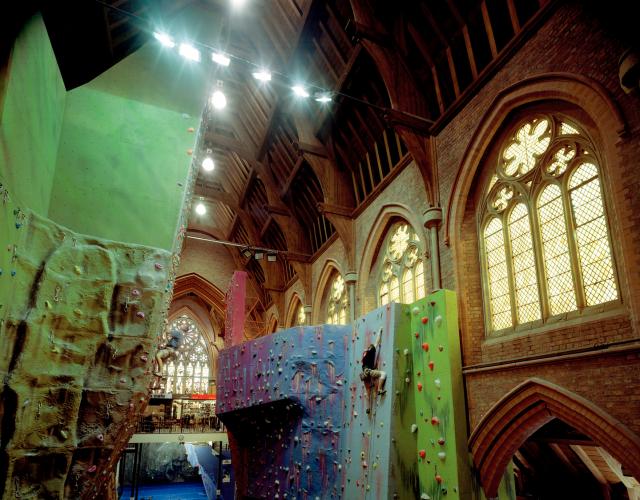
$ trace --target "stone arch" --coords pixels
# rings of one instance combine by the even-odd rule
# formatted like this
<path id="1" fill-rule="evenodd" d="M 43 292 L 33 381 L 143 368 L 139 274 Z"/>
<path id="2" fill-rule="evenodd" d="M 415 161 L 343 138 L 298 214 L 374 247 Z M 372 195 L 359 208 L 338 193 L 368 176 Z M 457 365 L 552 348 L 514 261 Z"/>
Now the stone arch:
<path id="1" fill-rule="evenodd" d="M 173 301 L 190 293 L 193 293 L 202 299 L 222 317 L 225 317 L 225 294 L 216 286 L 198 274 L 194 273 L 190 273 L 176 278 L 173 290 Z"/>
<path id="2" fill-rule="evenodd" d="M 369 291 L 371 280 L 376 278 L 370 276 L 370 271 L 374 265 L 376 256 L 390 225 L 394 219 L 402 219 L 412 226 L 420 238 L 422 245 L 421 249 L 423 260 L 427 261 L 427 236 L 419 216 L 406 205 L 402 204 L 386 204 L 381 207 L 366 240 L 359 267 L 359 277 L 357 295 L 356 316 L 361 315 L 377 307 L 377 300 Z M 426 273 L 430 266 L 425 266 Z"/>
<path id="3" fill-rule="evenodd" d="M 640 438 L 619 421 L 585 398 L 554 384 L 538 378 L 532 378 L 515 387 L 508 393 L 487 412 L 471 435 L 469 444 L 474 464 L 487 497 L 495 497 L 506 466 L 511 458 L 530 436 L 544 425 L 555 418 L 559 419 L 592 438 L 600 446 L 604 448 L 622 464 L 635 477 L 640 477 Z"/>
<path id="4" fill-rule="evenodd" d="M 294 292 L 290 299 L 289 304 L 287 308 L 286 319 L 285 324 L 287 328 L 295 327 L 295 318 L 297 311 L 297 307 L 301 304 L 304 306 L 302 299 L 298 293 Z"/>
<path id="5" fill-rule="evenodd" d="M 279 324 L 278 318 L 276 314 L 272 313 L 267 323 L 267 334 L 275 333 L 277 331 Z"/>
<path id="6" fill-rule="evenodd" d="M 323 300 L 326 295 L 329 283 L 334 274 L 337 273 L 344 277 L 344 274 L 336 261 L 332 259 L 327 259 L 324 264 L 317 283 L 315 287 L 315 293 L 313 299 L 313 303 L 312 324 L 319 324 L 324 323 L 324 315 Z"/>

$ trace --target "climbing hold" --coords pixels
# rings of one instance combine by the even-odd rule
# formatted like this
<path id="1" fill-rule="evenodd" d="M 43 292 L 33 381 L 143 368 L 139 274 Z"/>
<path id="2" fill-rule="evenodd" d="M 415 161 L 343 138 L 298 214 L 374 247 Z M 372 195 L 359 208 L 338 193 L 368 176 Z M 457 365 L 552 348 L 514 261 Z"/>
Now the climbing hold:
<path id="1" fill-rule="evenodd" d="M 437 453 L 438 457 L 441 460 L 445 460 L 446 456 L 446 453 L 443 451 Z"/>
<path id="2" fill-rule="evenodd" d="M 149 358 L 145 355 L 143 355 L 140 357 L 141 361 L 146 362 L 148 359 Z"/>
<path id="3" fill-rule="evenodd" d="M 136 314 L 137 317 L 143 319 L 145 318 L 145 313 L 142 311 L 138 311 Z"/>
<path id="4" fill-rule="evenodd" d="M 444 437 L 440 437 L 438 440 L 438 444 L 440 445 L 444 445 L 445 444 L 445 440 Z"/>
<path id="5" fill-rule="evenodd" d="M 46 308 L 50 309 L 52 306 L 51 302 L 47 300 L 46 300 L 44 304 Z"/>
<path id="6" fill-rule="evenodd" d="M 409 354 L 409 349 L 405 348 L 403 352 L 405 356 Z"/>
<path id="7" fill-rule="evenodd" d="M 426 324 L 428 321 L 428 317 L 424 316 L 426 317 L 422 317 L 421 320 L 422 324 Z"/>
<path id="8" fill-rule="evenodd" d="M 426 493 L 422 493 L 420 499 L 423 500 L 429 500 L 432 498 Z"/>
<path id="9" fill-rule="evenodd" d="M 425 457 L 426 459 L 426 451 L 424 450 L 420 450 L 419 453 L 420 458 L 424 459 Z"/>
<path id="10" fill-rule="evenodd" d="M 422 349 L 426 352 L 428 352 L 429 348 L 429 344 L 425 342 L 425 343 L 422 344 Z"/>
<path id="11" fill-rule="evenodd" d="M 418 428 L 419 427 L 415 424 L 412 424 L 411 427 L 411 432 L 413 433 L 417 432 Z"/>
<path id="12" fill-rule="evenodd" d="M 193 149 L 189 148 L 189 150 L 188 148 L 186 152 L 187 154 L 187 155 L 191 156 L 193 153 Z"/>
<path id="13" fill-rule="evenodd" d="M 440 327 L 442 323 L 442 317 L 441 315 L 437 315 L 435 318 L 435 325 L 438 327 Z"/>
<path id="14" fill-rule="evenodd" d="M 87 470 L 88 470 L 88 472 L 92 473 L 96 471 L 97 469 L 96 465 L 94 465 L 90 466 Z"/>
<path id="15" fill-rule="evenodd" d="M 156 270 L 161 270 L 163 269 L 163 265 L 160 263 L 155 263 L 154 267 L 155 267 Z"/>
<path id="16" fill-rule="evenodd" d="M 438 348 L 439 351 L 442 352 L 444 348 L 444 347 L 443 345 L 439 345 Z"/>
<path id="17" fill-rule="evenodd" d="M 134 289 L 131 291 L 131 295 L 135 297 L 141 296 L 140 295 L 140 291 L 138 289 Z"/>
<path id="18" fill-rule="evenodd" d="M 433 416 L 431 419 L 432 426 L 433 425 L 438 425 L 440 422 L 439 418 L 437 416 Z"/>
<path id="19" fill-rule="evenodd" d="M 422 384 L 423 383 L 418 382 L 417 387 L 418 391 L 421 392 L 423 387 Z"/>
<path id="20" fill-rule="evenodd" d="M 405 380 L 406 383 L 410 383 L 410 378 L 408 377 L 406 377 Z"/>
<path id="21" fill-rule="evenodd" d="M 441 380 L 438 378 L 437 377 L 434 381 L 434 385 L 439 389 L 441 386 Z"/>
<path id="22" fill-rule="evenodd" d="M 416 306 L 412 309 L 412 313 L 415 315 L 418 315 L 420 312 L 420 308 Z"/>
<path id="23" fill-rule="evenodd" d="M 431 371 L 433 371 L 435 365 L 433 361 L 429 361 L 428 365 Z"/>
<path id="24" fill-rule="evenodd" d="M 442 480 L 442 476 L 438 474 L 436 474 L 435 477 L 436 482 L 439 484 L 441 484 L 443 479 Z"/>
<path id="25" fill-rule="evenodd" d="M 11 276 L 14 277 L 15 277 L 17 273 L 16 274 L 16 270 L 11 270 Z"/>
<path id="26" fill-rule="evenodd" d="M 103 434 L 100 433 L 96 436 L 98 440 L 102 442 L 103 440 L 104 442 L 104 438 Z"/>
<path id="27" fill-rule="evenodd" d="M 190 133 L 193 133 L 195 131 L 194 127 L 190 127 L 186 130 Z"/>
<path id="28" fill-rule="evenodd" d="M 75 273 L 78 274 L 82 274 L 82 270 L 80 266 L 76 265 L 75 264 L 74 269 Z"/>
<path id="29" fill-rule="evenodd" d="M 414 333 L 415 338 L 419 338 L 419 333 L 417 332 Z"/>

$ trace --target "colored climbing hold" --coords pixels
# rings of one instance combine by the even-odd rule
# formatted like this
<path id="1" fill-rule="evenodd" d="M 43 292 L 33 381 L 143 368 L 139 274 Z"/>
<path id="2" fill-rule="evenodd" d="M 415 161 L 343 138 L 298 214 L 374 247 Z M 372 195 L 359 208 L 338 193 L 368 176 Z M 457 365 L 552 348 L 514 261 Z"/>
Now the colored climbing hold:
<path id="1" fill-rule="evenodd" d="M 417 332 L 414 333 L 415 338 L 419 338 L 419 333 Z"/>
<path id="2" fill-rule="evenodd" d="M 444 437 L 440 437 L 438 440 L 438 444 L 440 445 L 444 445 L 445 444 L 445 440 Z"/>
<path id="3" fill-rule="evenodd" d="M 412 309 L 412 313 L 415 315 L 418 315 L 420 312 L 420 308 L 416 306 Z"/>
<path id="4" fill-rule="evenodd" d="M 429 361 L 428 365 L 431 371 L 433 371 L 435 365 L 433 361 Z"/>
<path id="5" fill-rule="evenodd" d="M 445 460 L 446 456 L 446 453 L 443 451 L 437 453 L 438 457 L 441 460 Z"/>
<path id="6" fill-rule="evenodd" d="M 421 320 L 422 324 L 426 324 L 428 321 L 428 317 L 424 316 L 426 317 L 422 317 Z"/>
<path id="7" fill-rule="evenodd" d="M 441 380 L 438 378 L 437 377 L 434 381 L 434 385 L 439 389 L 441 386 Z"/>
<path id="8" fill-rule="evenodd" d="M 435 323 L 436 327 L 440 327 L 442 323 L 442 317 L 441 315 L 437 315 L 435 318 Z"/>
<path id="9" fill-rule="evenodd" d="M 436 474 L 435 477 L 436 482 L 439 484 L 441 484 L 443 479 L 442 480 L 442 476 L 438 474 Z"/>
<path id="10" fill-rule="evenodd" d="M 439 351 L 442 352 L 444 348 L 444 347 L 443 345 L 439 345 L 438 348 Z"/>
<path id="11" fill-rule="evenodd" d="M 17 273 L 16 270 L 11 270 L 11 276 L 14 277 L 15 277 Z"/>
<path id="12" fill-rule="evenodd" d="M 421 392 L 423 388 L 423 387 L 422 383 L 418 382 L 417 387 L 418 391 Z"/>
<path id="13" fill-rule="evenodd" d="M 412 424 L 411 427 L 411 432 L 413 433 L 417 432 L 418 428 L 419 427 L 415 424 Z"/>
<path id="14" fill-rule="evenodd" d="M 422 345 L 422 349 L 426 352 L 430 351 L 429 350 L 429 344 L 425 342 Z"/>
<path id="15" fill-rule="evenodd" d="M 88 472 L 92 473 L 96 471 L 97 469 L 96 465 L 93 465 L 88 468 Z"/>
<path id="16" fill-rule="evenodd" d="M 420 450 L 419 453 L 420 458 L 424 459 L 425 457 L 426 459 L 426 451 L 424 450 Z"/>
<path id="17" fill-rule="evenodd" d="M 440 422 L 439 418 L 437 416 L 433 416 L 431 419 L 432 426 L 433 425 L 438 425 Z"/>
<path id="18" fill-rule="evenodd" d="M 160 263 L 155 263 L 155 265 L 154 265 L 156 270 L 161 270 L 163 269 L 163 265 Z"/>

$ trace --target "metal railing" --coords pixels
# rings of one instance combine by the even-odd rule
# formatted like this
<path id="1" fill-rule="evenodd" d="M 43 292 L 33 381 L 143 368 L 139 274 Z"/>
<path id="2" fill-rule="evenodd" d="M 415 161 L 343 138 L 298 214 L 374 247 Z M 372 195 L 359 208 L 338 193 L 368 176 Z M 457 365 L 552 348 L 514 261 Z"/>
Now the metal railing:
<path id="1" fill-rule="evenodd" d="M 174 433 L 178 434 L 189 433 L 202 433 L 227 432 L 221 421 L 216 417 L 200 417 L 168 419 L 169 418 L 149 418 L 148 416 L 139 418 L 136 429 L 136 433 Z"/>

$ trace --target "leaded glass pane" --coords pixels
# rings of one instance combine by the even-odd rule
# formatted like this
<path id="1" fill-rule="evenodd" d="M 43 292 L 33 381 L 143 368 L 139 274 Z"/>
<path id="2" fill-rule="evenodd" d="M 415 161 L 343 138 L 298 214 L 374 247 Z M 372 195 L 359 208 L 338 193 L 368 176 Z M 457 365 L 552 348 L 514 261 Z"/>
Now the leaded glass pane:
<path id="1" fill-rule="evenodd" d="M 298 307 L 296 319 L 297 323 L 298 326 L 305 325 L 306 321 L 306 315 L 304 310 L 304 306 L 300 303 Z"/>
<path id="2" fill-rule="evenodd" d="M 347 288 L 341 275 L 337 274 L 331 285 L 328 306 L 328 318 L 327 322 L 331 324 L 347 324 L 346 310 L 348 307 L 348 297 Z"/>
<path id="3" fill-rule="evenodd" d="M 403 303 L 412 303 L 414 300 L 414 287 L 413 274 L 411 269 L 406 269 L 404 273 L 402 278 L 403 290 Z"/>
<path id="4" fill-rule="evenodd" d="M 487 272 L 489 288 L 489 299 L 491 311 L 491 323 L 494 330 L 500 330 L 512 326 L 512 317 L 505 244 L 502 223 L 500 219 L 494 218 L 487 225 L 484 232 L 485 248 L 485 254 L 487 257 Z"/>
<path id="5" fill-rule="evenodd" d="M 511 254 L 514 278 L 518 323 L 526 323 L 540 319 L 540 308 L 536 270 L 530 224 L 526 205 L 520 203 L 512 210 L 509 220 L 509 233 L 511 245 Z"/>
<path id="6" fill-rule="evenodd" d="M 395 276 L 393 276 L 390 281 L 390 302 L 399 302 L 400 298 L 399 279 Z"/>
<path id="7" fill-rule="evenodd" d="M 569 183 L 571 187 L 577 186 L 570 193 L 576 232 L 576 237 L 585 296 L 586 306 L 594 305 L 618 299 L 617 285 L 615 281 L 611 251 L 608 236 L 608 231 L 597 168 L 594 164 L 586 163 L 578 168 L 572 176 Z"/>
<path id="8" fill-rule="evenodd" d="M 424 265 L 422 261 L 420 261 L 416 264 L 415 269 L 416 295 L 416 300 L 423 298 L 426 294 L 425 286 L 424 281 Z"/>
<path id="9" fill-rule="evenodd" d="M 559 314 L 577 309 L 575 290 L 571 266 L 561 189 L 556 185 L 548 185 L 538 199 L 538 210 L 545 268 L 550 312 L 554 315 Z"/>

